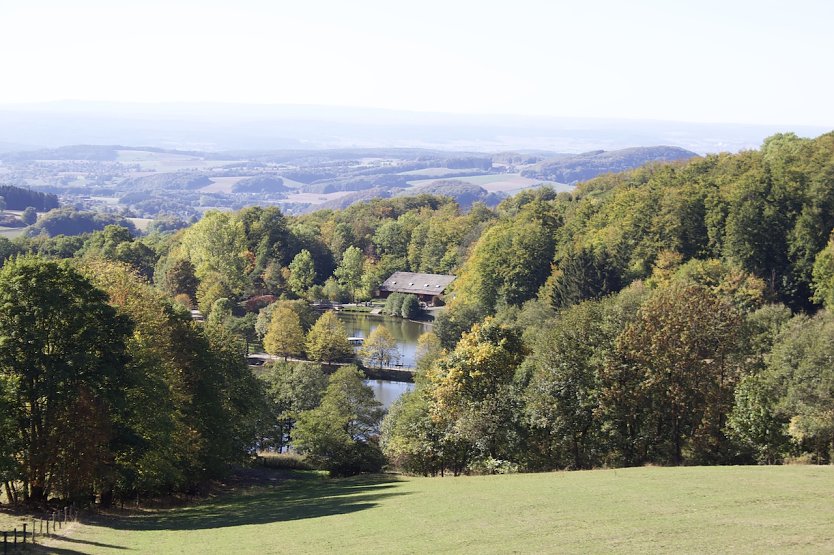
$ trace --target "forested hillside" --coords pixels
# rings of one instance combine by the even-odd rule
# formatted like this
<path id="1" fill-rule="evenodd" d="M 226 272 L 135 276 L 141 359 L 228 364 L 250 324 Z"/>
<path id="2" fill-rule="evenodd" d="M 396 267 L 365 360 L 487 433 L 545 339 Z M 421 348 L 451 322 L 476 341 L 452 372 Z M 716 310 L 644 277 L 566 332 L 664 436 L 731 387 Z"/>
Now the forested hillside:
<path id="1" fill-rule="evenodd" d="M 342 474 L 378 467 L 383 452 L 389 463 L 411 472 L 429 474 L 656 464 L 723 464 L 797 461 L 830 462 L 834 439 L 834 371 L 828 362 L 834 353 L 834 243 L 834 133 L 811 140 L 789 134 L 770 137 L 759 150 L 649 166 L 584 182 L 571 194 L 542 188 L 521 192 L 491 209 L 476 200 L 466 212 L 449 197 L 430 195 L 371 200 L 348 207 L 289 217 L 275 207 L 251 207 L 235 212 L 209 211 L 191 227 L 166 232 L 163 220 L 145 237 L 117 224 L 86 235 L 0 239 L 0 258 L 27 255 L 7 262 L 0 276 L 8 302 L 0 304 L 0 372 L 6 393 L 3 425 L 16 440 L 0 446 L 0 470 L 7 481 L 33 494 L 35 485 L 70 496 L 94 487 L 121 495 L 184 488 L 261 448 L 284 444 L 291 437 L 316 465 Z M 241 365 L 249 343 L 263 339 L 272 352 L 328 363 L 350 356 L 321 339 L 345 335 L 327 314 L 316 320 L 308 302 L 367 300 L 395 270 L 458 275 L 430 334 L 421 338 L 416 391 L 401 397 L 382 422 L 353 370 L 335 372 L 328 382 L 319 366 L 277 362 L 259 382 Z M 68 377 L 55 402 L 62 419 L 83 405 L 95 436 L 55 434 L 69 442 L 92 441 L 79 484 L 45 464 L 77 447 L 58 438 L 36 468 L 28 459 L 30 395 L 21 367 Z M 18 333 L 24 317 L 38 322 L 47 301 L 72 312 L 94 305 L 99 316 L 91 329 L 107 330 L 107 348 L 84 354 L 95 342 L 73 344 L 68 367 L 43 358 L 22 366 Z M 359 430 L 327 436 L 338 456 L 317 451 L 322 430 Z M 196 307 L 206 316 L 206 324 L 191 324 L 183 307 Z M 42 272 L 41 286 L 11 294 L 12 287 L 32 287 L 27 272 Z M 95 362 L 82 380 L 69 370 L 88 360 Z M 171 445 L 160 439 L 174 433 L 190 438 Z M 162 398 L 149 415 L 147 398 Z"/>

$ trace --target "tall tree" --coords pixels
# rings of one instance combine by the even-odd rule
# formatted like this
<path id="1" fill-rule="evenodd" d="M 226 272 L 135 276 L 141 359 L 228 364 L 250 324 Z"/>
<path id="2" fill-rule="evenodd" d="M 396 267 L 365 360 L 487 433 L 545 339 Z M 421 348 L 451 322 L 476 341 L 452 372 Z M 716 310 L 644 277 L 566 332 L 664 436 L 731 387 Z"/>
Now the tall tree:
<path id="1" fill-rule="evenodd" d="M 334 312 L 328 311 L 319 318 L 308 333 L 306 341 L 306 348 L 307 354 L 310 359 L 328 364 L 349 359 L 353 357 L 353 350 L 347 339 L 346 331 Z"/>
<path id="2" fill-rule="evenodd" d="M 454 442 L 466 445 L 470 456 L 480 460 L 505 458 L 516 447 L 513 437 L 515 433 L 513 420 L 510 413 L 517 396 L 513 383 L 516 370 L 527 354 L 518 331 L 497 322 L 490 317 L 481 324 L 475 324 L 469 332 L 465 333 L 453 351 L 439 360 L 428 373 L 433 401 L 432 410 L 439 421 L 448 421 L 455 431 Z"/>
<path id="3" fill-rule="evenodd" d="M 626 463 L 657 462 L 679 464 L 686 462 L 715 462 L 727 457 L 728 442 L 724 436 L 724 424 L 732 406 L 732 391 L 739 377 L 741 360 L 737 355 L 742 321 L 735 307 L 702 286 L 677 286 L 659 289 L 641 308 L 636 320 L 628 325 L 617 339 L 613 357 L 606 363 L 601 382 L 601 411 L 615 423 L 615 435 Z"/>
<path id="4" fill-rule="evenodd" d="M 350 246 L 345 250 L 340 263 L 336 270 L 335 275 L 351 293 L 351 298 L 355 303 L 356 297 L 356 289 L 361 288 L 364 264 L 364 256 L 361 250 L 354 246 Z"/>
<path id="5" fill-rule="evenodd" d="M 374 399 L 372 390 L 363 383 L 361 374 L 355 366 L 347 366 L 339 369 L 331 376 L 320 406 L 299 415 L 294 434 L 294 444 L 314 465 L 329 470 L 332 476 L 352 475 L 364 471 L 377 471 L 381 469 L 383 458 L 378 444 L 379 426 L 383 413 L 380 403 Z"/>
<path id="6" fill-rule="evenodd" d="M 393 360 L 397 360 L 399 356 L 396 339 L 390 331 L 384 326 L 380 325 L 375 328 L 368 336 L 359 352 L 360 356 L 368 361 L 369 364 L 376 365 L 380 368 L 387 365 L 390 365 Z"/>
<path id="7" fill-rule="evenodd" d="M 284 363 L 278 362 L 270 367 L 262 379 L 267 383 L 267 396 L 271 405 L 273 428 L 267 426 L 263 446 L 277 448 L 279 451 L 292 442 L 292 431 L 299 414 L 316 408 L 320 405 L 321 399 L 328 384 L 328 378 L 319 365 L 304 363 Z"/>
<path id="8" fill-rule="evenodd" d="M 232 215 L 216 211 L 209 211 L 193 226 L 187 229 L 183 235 L 180 247 L 182 252 L 194 265 L 196 276 L 202 280 L 212 274 L 234 294 L 241 294 L 247 285 L 246 276 L 247 276 L 246 239 L 243 224 Z"/>
<path id="9" fill-rule="evenodd" d="M 24 489 L 24 497 L 34 502 L 43 502 L 61 485 L 73 489 L 59 491 L 66 496 L 81 495 L 92 486 L 96 473 L 109 459 L 111 412 L 119 410 L 122 396 L 121 375 L 126 362 L 125 341 L 130 329 L 130 322 L 108 305 L 107 296 L 65 263 L 48 262 L 34 258 L 18 258 L 5 264 L 0 271 L 0 377 L 14 387 L 16 431 L 22 449 L 16 456 Z M 70 456 L 74 458 L 75 468 L 60 465 Z M 84 436 L 73 433 L 77 426 L 87 427 Z M 83 469 L 83 474 L 71 476 L 67 472 Z"/>
<path id="10" fill-rule="evenodd" d="M 305 295 L 314 282 L 316 274 L 312 255 L 309 250 L 304 249 L 295 256 L 289 266 L 290 274 L 288 281 L 288 285 L 291 291 L 297 296 L 302 297 Z"/>
<path id="11" fill-rule="evenodd" d="M 270 324 L 263 341 L 265 350 L 270 354 L 283 356 L 285 361 L 291 356 L 297 357 L 303 355 L 305 339 L 304 333 L 299 316 L 289 305 L 280 305 L 272 311 Z"/>

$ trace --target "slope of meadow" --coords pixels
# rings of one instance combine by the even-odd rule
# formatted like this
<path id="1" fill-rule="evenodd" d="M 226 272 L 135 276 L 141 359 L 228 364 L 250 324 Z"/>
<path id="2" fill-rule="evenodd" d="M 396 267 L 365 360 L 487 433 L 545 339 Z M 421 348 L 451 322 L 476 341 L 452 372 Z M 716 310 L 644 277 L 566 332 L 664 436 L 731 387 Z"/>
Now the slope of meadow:
<path id="1" fill-rule="evenodd" d="M 740 553 L 831 552 L 834 548 L 831 524 L 834 520 L 834 467 L 785 466 L 781 467 L 711 467 L 645 468 L 457 478 L 403 478 L 380 476 L 335 480 L 312 478 L 284 481 L 221 495 L 198 505 L 76 525 L 67 532 L 67 541 L 53 541 L 47 549 L 62 553 L 114 553 L 127 550 L 146 553 L 424 553 L 428 552 L 515 553 L 556 552 L 560 553 L 617 552 L 633 553 L 712 552 Z"/>

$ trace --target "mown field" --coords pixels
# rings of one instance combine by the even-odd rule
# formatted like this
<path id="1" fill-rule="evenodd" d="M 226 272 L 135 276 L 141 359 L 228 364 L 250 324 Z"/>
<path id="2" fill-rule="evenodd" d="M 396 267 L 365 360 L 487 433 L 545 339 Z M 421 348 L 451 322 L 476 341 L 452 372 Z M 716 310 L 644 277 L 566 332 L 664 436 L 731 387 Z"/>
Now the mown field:
<path id="1" fill-rule="evenodd" d="M 817 553 L 834 551 L 834 467 L 786 466 L 782 467 L 722 467 L 644 468 L 539 474 L 432 479 L 379 476 L 334 480 L 311 477 L 281 481 L 224 494 L 194 506 L 77 524 L 67 534 L 67 541 L 54 541 L 48 549 L 60 553 L 259 553 L 578 553 L 601 552 L 636 553 Z"/>
<path id="2" fill-rule="evenodd" d="M 0 237 L 4 237 L 8 239 L 12 239 L 21 235 L 24 233 L 25 228 L 14 228 L 4 227 L 0 226 Z"/>

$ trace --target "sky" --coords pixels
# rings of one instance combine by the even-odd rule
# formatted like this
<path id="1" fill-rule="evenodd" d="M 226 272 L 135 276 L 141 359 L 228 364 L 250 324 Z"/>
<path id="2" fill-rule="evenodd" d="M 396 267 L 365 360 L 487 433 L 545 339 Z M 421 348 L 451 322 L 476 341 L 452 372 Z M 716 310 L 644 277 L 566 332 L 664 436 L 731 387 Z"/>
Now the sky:
<path id="1" fill-rule="evenodd" d="M 465 1 L 180 0 L 72 0 L 1 0 L 0 13 L 0 104 L 71 100 L 131 102 L 206 102 L 343 106 L 464 114 L 497 114 L 668 120 L 673 121 L 834 126 L 834 73 L 830 70 L 834 52 L 834 1 L 723 0 Z"/>

